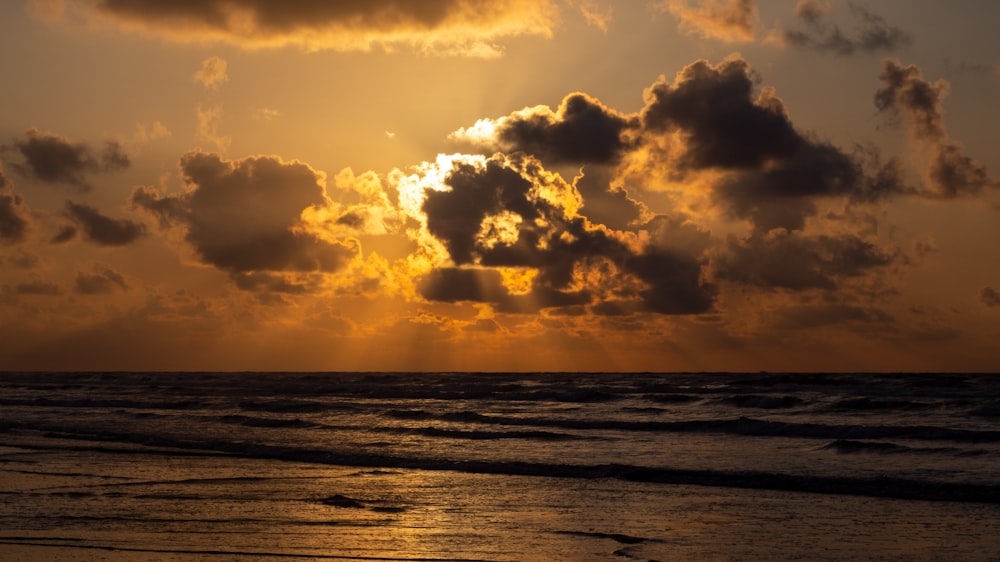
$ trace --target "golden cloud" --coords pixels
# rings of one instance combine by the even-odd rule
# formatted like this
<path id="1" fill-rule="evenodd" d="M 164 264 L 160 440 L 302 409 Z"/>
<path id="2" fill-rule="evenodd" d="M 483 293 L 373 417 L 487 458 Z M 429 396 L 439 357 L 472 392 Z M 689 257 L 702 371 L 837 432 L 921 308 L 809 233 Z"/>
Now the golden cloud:
<path id="1" fill-rule="evenodd" d="M 426 0 L 419 2 L 396 0 L 354 0 L 331 2 L 316 0 L 212 0 L 180 2 L 173 0 L 66 0 L 66 9 L 35 9 L 48 20 L 71 13 L 91 23 L 109 25 L 132 32 L 180 43 L 226 43 L 249 49 L 297 46 L 306 50 L 367 51 L 377 48 L 391 50 L 397 47 L 413 48 L 421 53 L 492 57 L 501 54 L 500 39 L 525 35 L 550 36 L 555 23 L 558 9 L 552 0 Z"/>

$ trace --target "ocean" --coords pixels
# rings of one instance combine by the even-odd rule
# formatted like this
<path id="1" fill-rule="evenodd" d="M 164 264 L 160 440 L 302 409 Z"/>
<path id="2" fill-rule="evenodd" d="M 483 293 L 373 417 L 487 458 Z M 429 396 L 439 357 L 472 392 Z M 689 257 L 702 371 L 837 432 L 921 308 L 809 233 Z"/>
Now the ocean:
<path id="1" fill-rule="evenodd" d="M 366 373 L 2 373 L 0 383 L 0 560 L 106 561 L 279 560 L 1000 560 L 1000 376 L 963 374 Z"/>

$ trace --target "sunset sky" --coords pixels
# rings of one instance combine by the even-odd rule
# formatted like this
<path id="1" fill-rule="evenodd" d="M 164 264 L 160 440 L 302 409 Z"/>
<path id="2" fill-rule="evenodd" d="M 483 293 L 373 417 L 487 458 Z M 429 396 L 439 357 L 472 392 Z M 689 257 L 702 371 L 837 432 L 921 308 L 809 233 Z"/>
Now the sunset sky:
<path id="1" fill-rule="evenodd" d="M 999 3 L 992 0 L 772 0 L 284 0 L 38 0 L 0 2 L 0 370 L 336 370 L 935 371 L 1000 370 L 1000 78 Z"/>

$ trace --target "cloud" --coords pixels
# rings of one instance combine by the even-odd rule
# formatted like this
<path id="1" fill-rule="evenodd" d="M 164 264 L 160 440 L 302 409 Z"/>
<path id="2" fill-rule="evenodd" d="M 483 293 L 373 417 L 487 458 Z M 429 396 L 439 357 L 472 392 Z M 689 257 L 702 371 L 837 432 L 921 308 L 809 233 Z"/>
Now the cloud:
<path id="1" fill-rule="evenodd" d="M 579 8 L 581 14 L 587 23 L 597 28 L 606 33 L 609 25 L 613 19 L 613 8 L 610 4 L 602 8 L 595 0 L 578 0 L 576 1 L 570 0 L 570 5 L 574 5 Z"/>
<path id="2" fill-rule="evenodd" d="M 28 0 L 27 7 L 28 11 L 34 16 L 44 21 L 51 22 L 55 22 L 62 18 L 65 12 L 65 0 Z"/>
<path id="3" fill-rule="evenodd" d="M 574 187 L 542 167 L 538 160 L 520 152 L 510 155 L 498 154 L 486 159 L 453 159 L 446 169 L 437 171 L 441 184 L 424 190 L 421 210 L 425 218 L 426 235 L 444 247 L 448 262 L 432 270 L 417 288 L 429 300 L 487 302 L 504 312 L 529 312 L 546 308 L 588 305 L 598 314 L 650 312 L 664 314 L 697 314 L 711 309 L 716 289 L 702 277 L 702 250 L 671 243 L 684 237 L 670 235 L 687 227 L 661 219 L 642 226 L 646 235 L 609 229 L 579 214 L 580 198 Z"/>
<path id="4" fill-rule="evenodd" d="M 31 223 L 29 210 L 19 195 L 13 193 L 12 185 L 5 177 L 1 168 L 0 171 L 0 243 L 7 244 L 16 244 L 24 241 L 30 228 Z"/>
<path id="5" fill-rule="evenodd" d="M 315 276 L 298 276 L 298 278 L 289 275 L 260 271 L 233 273 L 232 278 L 237 287 L 243 290 L 267 294 L 304 294 L 317 290 L 320 280 Z"/>
<path id="6" fill-rule="evenodd" d="M 892 323 L 893 317 L 878 309 L 869 309 L 858 306 L 843 304 L 808 304 L 788 307 L 776 311 L 769 320 L 768 327 L 779 330 L 788 331 L 809 330 L 826 326 L 848 323 L 859 324 L 883 324 Z"/>
<path id="7" fill-rule="evenodd" d="M 8 256 L 5 262 L 16 268 L 28 270 L 36 268 L 42 263 L 42 259 L 36 254 L 28 252 L 23 249 L 19 248 L 13 254 Z"/>
<path id="8" fill-rule="evenodd" d="M 446 267 L 433 270 L 420 280 L 418 289 L 423 297 L 433 301 L 444 302 L 467 302 L 490 303 L 498 312 L 513 313 L 536 313 L 543 309 L 587 304 L 590 300 L 590 295 L 585 291 L 559 291 L 535 286 L 531 292 L 524 294 L 514 294 L 504 283 L 501 273 L 495 269 L 483 268 L 454 268 Z"/>
<path id="9" fill-rule="evenodd" d="M 893 51 L 910 43 L 910 36 L 899 28 L 890 25 L 880 16 L 857 4 L 849 3 L 851 14 L 860 21 L 860 27 L 854 37 L 847 36 L 838 25 L 827 21 L 831 11 L 829 4 L 821 0 L 800 0 L 796 8 L 796 15 L 806 27 L 805 31 L 791 30 L 776 30 L 768 35 L 768 39 L 784 46 L 817 50 L 843 56 L 849 56 L 858 53 L 870 54 L 876 52 Z"/>
<path id="10" fill-rule="evenodd" d="M 849 154 L 834 146 L 797 130 L 773 88 L 764 88 L 755 96 L 757 78 L 746 61 L 734 55 L 714 66 L 703 60 L 692 63 L 679 72 L 672 83 L 662 77 L 645 91 L 646 106 L 640 112 L 643 142 L 653 150 L 639 155 L 641 164 L 667 170 L 676 179 L 711 171 L 713 198 L 736 217 L 751 219 L 757 229 L 765 232 L 773 228 L 802 229 L 806 217 L 816 213 L 816 198 L 842 197 L 857 202 L 870 201 L 905 191 L 895 161 L 883 165 L 873 151 Z"/>
<path id="11" fill-rule="evenodd" d="M 87 173 L 97 173 L 123 170 L 129 167 L 130 161 L 118 141 L 107 141 L 102 151 L 98 154 L 87 144 L 80 142 L 74 142 L 61 135 L 48 132 L 42 132 L 33 128 L 26 131 L 24 139 L 15 140 L 13 146 L 23 158 L 25 162 L 13 164 L 14 169 L 23 175 L 48 183 L 62 183 L 74 186 L 83 191 L 91 189 L 84 176 Z"/>
<path id="12" fill-rule="evenodd" d="M 999 292 L 991 287 L 984 287 L 980 292 L 980 299 L 984 305 L 991 308 L 996 307 L 1000 307 L 1000 292 Z"/>
<path id="13" fill-rule="evenodd" d="M 884 85 L 875 93 L 875 104 L 879 111 L 893 119 L 902 119 L 909 127 L 910 139 L 919 150 L 921 159 L 927 162 L 924 171 L 924 181 L 929 189 L 924 195 L 943 198 L 953 198 L 962 195 L 980 193 L 986 186 L 995 186 L 996 182 L 990 178 L 984 165 L 965 155 L 960 144 L 950 139 L 945 126 L 942 103 L 948 92 L 949 84 L 942 80 L 931 83 L 923 79 L 921 70 L 915 65 L 904 66 L 897 60 L 886 59 L 883 63 L 883 71 L 880 77 Z"/>
<path id="14" fill-rule="evenodd" d="M 583 93 L 574 93 L 565 97 L 555 112 L 546 106 L 527 108 L 496 120 L 484 119 L 471 127 L 460 129 L 451 135 L 452 139 L 509 151 L 525 151 L 550 164 L 569 163 L 605 163 L 615 161 L 628 144 L 622 134 L 630 127 L 634 127 L 634 121 L 605 106 L 595 99 Z"/>
<path id="15" fill-rule="evenodd" d="M 145 234 L 146 229 L 144 224 L 125 219 L 115 219 L 105 216 L 92 206 L 67 201 L 64 213 L 82 232 L 85 239 L 102 246 L 122 246 L 132 243 Z M 62 230 L 54 241 L 63 242 L 74 237 L 77 231 L 73 226 Z"/>
<path id="16" fill-rule="evenodd" d="M 648 219 L 651 214 L 646 205 L 634 198 L 617 177 L 617 171 L 614 167 L 589 165 L 583 168 L 572 183 L 579 193 L 583 204 L 580 212 L 596 223 L 605 225 L 616 230 L 626 230 L 641 222 Z"/>
<path id="17" fill-rule="evenodd" d="M 150 141 L 170 137 L 173 133 L 161 122 L 155 119 L 150 125 L 137 124 L 132 140 L 134 144 L 140 146 Z"/>
<path id="18" fill-rule="evenodd" d="M 750 220 L 762 233 L 775 227 L 801 231 L 807 218 L 816 214 L 818 200 L 838 198 L 859 205 L 910 192 L 898 161 L 883 162 L 876 149 L 858 146 L 850 153 L 796 128 L 774 88 L 758 88 L 759 78 L 741 56 L 733 55 L 715 65 L 700 59 L 680 70 L 672 81 L 662 76 L 644 91 L 645 106 L 636 114 L 622 114 L 581 92 L 565 96 L 556 112 L 545 106 L 526 108 L 496 119 L 481 119 L 471 126 L 457 130 L 449 138 L 491 150 L 529 153 L 550 167 L 571 164 L 585 166 L 577 187 L 587 206 L 586 213 L 605 225 L 622 228 L 648 213 L 624 187 L 628 180 L 649 186 L 651 178 L 662 178 L 661 184 L 686 184 L 682 198 L 691 199 L 700 191 L 707 192 L 707 200 L 737 218 Z"/>
<path id="19" fill-rule="evenodd" d="M 100 295 L 113 293 L 117 290 L 126 290 L 130 287 L 122 275 L 106 266 L 99 265 L 95 265 L 93 273 L 78 272 L 75 281 L 74 289 L 77 294 L 84 295 Z"/>
<path id="20" fill-rule="evenodd" d="M 896 256 L 852 234 L 834 236 L 828 235 L 807 235 L 779 230 L 775 230 L 764 236 L 755 235 L 743 240 L 730 238 L 724 251 L 714 263 L 716 275 L 723 279 L 767 289 L 785 289 L 795 291 L 814 289 L 836 289 L 842 279 L 862 276 L 873 269 L 886 267 L 895 261 Z"/>
<path id="21" fill-rule="evenodd" d="M 217 90 L 221 84 L 229 80 L 227 72 L 227 62 L 223 59 L 217 56 L 213 56 L 204 60 L 199 70 L 194 73 L 193 78 L 209 90 Z"/>
<path id="22" fill-rule="evenodd" d="M 53 296 L 58 296 L 63 294 L 62 288 L 57 284 L 39 280 L 20 283 L 14 286 L 14 292 L 18 295 Z"/>
<path id="23" fill-rule="evenodd" d="M 313 0 L 287 0 L 279 3 L 266 0 L 208 0 L 202 1 L 148 0 L 140 2 L 133 0 L 68 0 L 85 18 L 108 22 L 127 30 L 172 41 L 188 43 L 226 43 L 249 49 L 295 45 L 307 50 L 367 51 L 376 48 L 408 47 L 424 53 L 492 57 L 500 54 L 499 40 L 522 35 L 550 36 L 559 10 L 552 0 L 427 0 L 415 2 L 396 0 L 352 0 L 333 2 L 320 2 Z"/>
<path id="24" fill-rule="evenodd" d="M 131 196 L 132 207 L 148 211 L 164 226 L 176 225 L 184 228 L 186 240 L 204 262 L 235 275 L 256 272 L 330 272 L 339 270 L 357 251 L 349 242 L 337 243 L 324 240 L 307 231 L 301 217 L 308 208 L 327 208 L 331 203 L 325 194 L 325 177 L 307 165 L 296 161 L 286 162 L 275 156 L 258 156 L 232 161 L 223 159 L 219 154 L 196 152 L 185 153 L 179 164 L 187 189 L 181 194 L 165 195 L 150 187 L 136 187 Z"/>
<path id="25" fill-rule="evenodd" d="M 691 6 L 687 0 L 665 0 L 653 6 L 662 11 L 668 11 L 678 19 L 678 26 L 683 32 L 729 43 L 749 42 L 754 40 L 757 32 L 757 7 L 754 0 L 695 0 L 695 5 Z"/>
<path id="26" fill-rule="evenodd" d="M 265 107 L 260 107 L 253 110 L 252 114 L 252 118 L 255 119 L 267 121 L 271 121 L 280 117 L 281 113 L 279 110 Z"/>
<path id="27" fill-rule="evenodd" d="M 205 106 L 200 105 L 196 110 L 196 139 L 202 142 L 206 142 L 218 150 L 223 151 L 227 150 L 232 141 L 231 135 L 224 135 L 220 133 L 221 124 L 223 116 L 223 109 L 221 105 Z"/>
<path id="28" fill-rule="evenodd" d="M 669 314 L 702 314 L 714 310 L 719 292 L 716 282 L 765 291 L 797 292 L 845 290 L 845 283 L 870 279 L 900 262 L 898 251 L 878 244 L 875 227 L 858 234 L 850 230 L 865 207 L 911 193 L 898 160 L 886 160 L 871 146 L 857 146 L 849 152 L 797 128 L 774 89 L 759 86 L 760 80 L 744 59 L 734 55 L 717 64 L 695 60 L 671 80 L 661 77 L 644 92 L 645 105 L 635 114 L 621 114 L 581 92 L 568 95 L 556 111 L 538 105 L 495 119 L 484 119 L 454 133 L 451 138 L 506 152 L 487 157 L 449 157 L 423 173 L 433 180 L 423 186 L 414 217 L 422 213 L 426 235 L 443 256 L 417 289 L 429 300 L 487 302 L 499 310 L 535 310 L 541 307 L 564 313 L 585 311 L 611 316 L 650 312 Z M 710 217 L 709 208 L 720 210 L 725 230 L 735 226 L 731 220 L 748 221 L 749 233 L 718 239 L 691 217 Z M 547 166 L 580 166 L 571 185 Z M 647 203 L 655 193 L 669 207 L 659 215 Z"/>

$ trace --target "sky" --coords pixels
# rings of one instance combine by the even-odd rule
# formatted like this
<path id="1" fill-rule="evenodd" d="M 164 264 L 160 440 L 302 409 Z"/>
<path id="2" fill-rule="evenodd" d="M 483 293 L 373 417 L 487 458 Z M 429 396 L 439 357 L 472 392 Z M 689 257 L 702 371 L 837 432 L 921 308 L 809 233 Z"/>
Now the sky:
<path id="1" fill-rule="evenodd" d="M 0 370 L 451 371 L 1000 371 L 1000 157 L 995 138 L 1000 126 L 1000 44 L 995 33 L 1000 4 L 991 0 L 424 0 L 197 0 L 13 0 L 0 5 Z"/>

